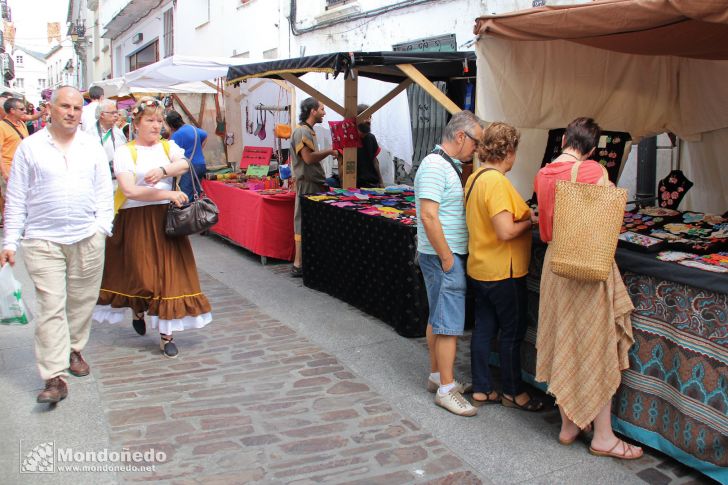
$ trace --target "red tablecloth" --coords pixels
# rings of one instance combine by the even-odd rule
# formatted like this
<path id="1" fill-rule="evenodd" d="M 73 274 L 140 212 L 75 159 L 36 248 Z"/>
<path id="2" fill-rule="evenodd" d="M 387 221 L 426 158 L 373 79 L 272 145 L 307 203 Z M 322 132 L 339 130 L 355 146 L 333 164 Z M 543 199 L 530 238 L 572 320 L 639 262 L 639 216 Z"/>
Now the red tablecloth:
<path id="1" fill-rule="evenodd" d="M 210 230 L 259 255 L 284 260 L 292 261 L 295 253 L 293 223 L 295 193 L 268 195 L 262 195 L 258 192 L 227 185 L 217 181 L 203 180 L 202 184 L 205 192 L 219 207 L 219 222 Z"/>

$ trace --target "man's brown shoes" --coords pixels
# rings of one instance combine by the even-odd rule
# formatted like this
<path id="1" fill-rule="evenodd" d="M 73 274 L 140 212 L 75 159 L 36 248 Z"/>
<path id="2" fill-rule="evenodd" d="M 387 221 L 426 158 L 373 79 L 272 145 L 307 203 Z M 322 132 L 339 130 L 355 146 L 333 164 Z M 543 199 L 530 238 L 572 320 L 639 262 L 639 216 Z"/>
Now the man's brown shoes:
<path id="1" fill-rule="evenodd" d="M 81 355 L 79 351 L 72 351 L 70 355 L 70 359 L 69 372 L 73 375 L 79 377 L 87 376 L 90 372 L 90 368 Z"/>
<path id="2" fill-rule="evenodd" d="M 37 397 L 37 403 L 56 403 L 67 397 L 68 391 L 65 381 L 60 377 L 55 377 L 46 381 L 45 388 Z"/>

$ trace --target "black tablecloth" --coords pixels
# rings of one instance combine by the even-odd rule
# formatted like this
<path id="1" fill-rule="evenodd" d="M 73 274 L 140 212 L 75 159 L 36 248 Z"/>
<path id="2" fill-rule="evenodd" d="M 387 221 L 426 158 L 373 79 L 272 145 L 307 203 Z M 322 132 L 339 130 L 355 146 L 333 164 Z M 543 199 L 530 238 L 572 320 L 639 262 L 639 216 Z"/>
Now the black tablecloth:
<path id="1" fill-rule="evenodd" d="M 303 281 L 305 286 L 330 294 L 392 325 L 399 334 L 406 337 L 419 337 L 425 334 L 428 312 L 427 298 L 423 280 L 419 268 L 414 265 L 416 226 L 407 226 L 387 218 L 371 216 L 310 200 L 304 197 L 301 201 L 302 219 Z"/>
<path id="2" fill-rule="evenodd" d="M 688 267 L 670 262 L 661 261 L 655 258 L 655 254 L 643 253 L 618 247 L 615 258 L 621 270 L 628 270 L 635 273 L 658 277 L 665 280 L 681 283 L 700 288 L 721 293 L 728 294 L 728 273 L 716 273 Z"/>

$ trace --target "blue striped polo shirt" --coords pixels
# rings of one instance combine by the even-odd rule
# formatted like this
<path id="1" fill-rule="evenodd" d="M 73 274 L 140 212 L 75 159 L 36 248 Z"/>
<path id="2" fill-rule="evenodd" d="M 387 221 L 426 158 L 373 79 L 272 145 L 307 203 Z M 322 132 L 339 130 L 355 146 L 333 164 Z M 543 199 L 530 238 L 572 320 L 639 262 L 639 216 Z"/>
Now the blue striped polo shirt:
<path id="1" fill-rule="evenodd" d="M 463 255 L 468 253 L 468 233 L 465 216 L 464 194 L 460 179 L 450 163 L 440 155 L 431 153 L 422 160 L 415 177 L 415 198 L 418 217 L 417 224 L 418 251 L 427 254 L 436 254 L 427 237 L 420 215 L 420 199 L 426 199 L 431 200 L 440 204 L 438 214 L 445 238 L 452 252 Z M 453 159 L 454 163 L 461 169 L 460 161 Z"/>

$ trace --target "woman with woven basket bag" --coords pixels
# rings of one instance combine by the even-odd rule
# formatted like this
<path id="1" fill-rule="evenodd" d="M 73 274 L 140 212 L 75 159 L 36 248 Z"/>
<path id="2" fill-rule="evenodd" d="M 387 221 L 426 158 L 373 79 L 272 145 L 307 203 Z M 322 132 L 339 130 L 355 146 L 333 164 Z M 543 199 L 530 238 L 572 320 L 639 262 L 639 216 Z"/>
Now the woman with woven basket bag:
<path id="1" fill-rule="evenodd" d="M 628 351 L 634 342 L 630 317 L 633 307 L 613 257 L 617 235 L 604 230 L 604 226 L 614 225 L 614 220 L 621 221 L 626 196 L 610 183 L 603 167 L 589 158 L 595 150 L 602 130 L 592 118 L 577 118 L 569 124 L 563 137 L 561 155 L 539 171 L 535 180 L 535 191 L 538 197 L 541 239 L 549 244 L 543 264 L 540 287 L 536 380 L 548 383 L 548 392 L 555 396 L 562 420 L 559 441 L 562 445 L 574 444 L 581 432 L 593 427 L 594 432 L 589 449 L 593 455 L 627 459 L 639 459 L 643 453 L 640 447 L 628 444 L 616 437 L 611 427 L 611 401 L 621 381 L 621 371 L 629 367 Z M 568 262 L 557 261 L 558 243 L 570 243 L 585 247 L 595 241 L 599 247 L 592 249 L 592 256 L 583 257 L 569 269 Z M 604 207 L 592 207 L 584 202 L 580 214 L 569 214 L 564 199 L 570 190 L 593 190 L 592 198 L 600 198 Z M 600 252 L 607 254 L 607 273 L 602 275 L 592 267 Z M 585 228 L 592 232 L 588 237 L 577 233 Z"/>

